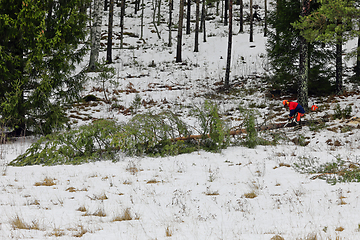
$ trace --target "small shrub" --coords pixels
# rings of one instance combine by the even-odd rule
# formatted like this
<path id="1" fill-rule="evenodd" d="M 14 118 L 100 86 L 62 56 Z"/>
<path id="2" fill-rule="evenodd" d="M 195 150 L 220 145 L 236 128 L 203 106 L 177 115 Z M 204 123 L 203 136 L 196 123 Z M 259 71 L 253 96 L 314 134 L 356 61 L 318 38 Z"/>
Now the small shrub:
<path id="1" fill-rule="evenodd" d="M 358 163 L 354 162 L 346 161 L 342 160 L 340 156 L 336 156 L 335 161 L 327 162 L 323 164 L 319 164 L 317 160 L 301 157 L 294 165 L 295 170 L 301 173 L 305 173 L 316 174 L 311 179 L 317 179 L 317 178 L 325 180 L 329 183 L 334 185 L 339 182 L 360 182 L 360 167 Z"/>
<path id="2" fill-rule="evenodd" d="M 351 117 L 352 109 L 353 108 L 349 105 L 343 109 L 342 110 L 339 104 L 337 104 L 334 110 L 334 118 L 336 119 L 340 119 L 344 118 L 346 119 Z"/>

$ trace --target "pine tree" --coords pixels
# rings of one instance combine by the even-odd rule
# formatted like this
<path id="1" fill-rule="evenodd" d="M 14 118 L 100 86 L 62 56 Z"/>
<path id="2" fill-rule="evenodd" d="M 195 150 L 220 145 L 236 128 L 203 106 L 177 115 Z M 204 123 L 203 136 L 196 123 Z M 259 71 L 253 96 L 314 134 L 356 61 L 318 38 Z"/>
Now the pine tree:
<path id="1" fill-rule="evenodd" d="M 84 48 L 80 48 L 80 42 L 85 41 L 87 15 L 84 7 L 86 2 L 82 0 L 60 1 L 47 0 L 42 1 L 24 0 L 1 0 L 0 5 L 0 101 L 1 124 L 14 129 L 14 135 L 26 134 L 29 130 L 45 134 L 50 132 L 55 128 L 61 127 L 67 120 L 64 113 L 64 108 L 66 104 L 76 99 L 82 87 L 83 74 L 74 74 L 75 64 L 81 61 L 82 57 L 86 52 Z"/>
<path id="2" fill-rule="evenodd" d="M 311 42 L 316 41 L 320 41 L 324 43 L 329 43 L 335 45 L 335 56 L 336 54 L 335 63 L 336 68 L 335 73 L 335 80 L 336 78 L 335 90 L 337 94 L 341 94 L 343 90 L 342 69 L 342 45 L 347 41 L 359 35 L 359 31 L 353 27 L 354 20 L 357 20 L 360 16 L 360 11 L 356 8 L 354 0 L 324 0 L 319 8 L 308 16 L 303 17 L 293 25 L 297 28 L 301 30 L 301 35 Z"/>
<path id="3" fill-rule="evenodd" d="M 269 77 L 268 81 L 276 91 L 296 93 L 298 92 L 300 46 L 301 46 L 300 30 L 294 27 L 292 24 L 300 19 L 301 9 L 300 1 L 277 0 L 273 8 L 274 10 L 269 12 L 268 17 L 268 23 L 270 27 L 267 32 L 268 40 L 266 47 L 269 61 L 269 66 L 273 73 Z M 334 56 L 334 51 L 327 45 L 318 41 L 315 41 L 309 44 L 308 54 L 309 58 L 308 67 L 309 72 L 308 87 L 309 94 L 326 94 L 331 92 L 331 85 L 329 80 L 334 74 L 328 63 Z M 312 1 L 311 10 L 319 8 L 319 6 L 316 2 Z"/>

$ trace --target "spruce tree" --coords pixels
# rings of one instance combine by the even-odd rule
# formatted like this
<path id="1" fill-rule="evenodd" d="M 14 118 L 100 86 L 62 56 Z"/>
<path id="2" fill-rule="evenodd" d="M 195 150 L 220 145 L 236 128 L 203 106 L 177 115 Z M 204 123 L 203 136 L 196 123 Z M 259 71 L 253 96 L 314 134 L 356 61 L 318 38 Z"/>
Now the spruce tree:
<path id="1" fill-rule="evenodd" d="M 271 73 L 268 77 L 268 81 L 276 92 L 285 92 L 298 93 L 299 66 L 301 45 L 301 39 L 300 30 L 294 27 L 292 24 L 300 19 L 301 9 L 301 1 L 277 0 L 273 8 L 274 10 L 269 12 L 268 17 L 268 24 L 272 27 L 268 29 L 268 39 L 266 48 L 270 65 Z M 309 74 L 308 88 L 309 94 L 327 94 L 331 92 L 331 88 L 330 79 L 334 74 L 328 63 L 333 58 L 335 53 L 330 46 L 319 41 L 315 41 L 309 44 L 308 52 L 309 60 L 308 64 Z M 311 10 L 319 8 L 318 3 L 311 1 Z"/>
<path id="2" fill-rule="evenodd" d="M 55 128 L 61 127 L 67 120 L 64 113 L 64 107 L 70 102 L 77 99 L 84 77 L 82 73 L 74 74 L 75 64 L 81 61 L 82 57 L 85 53 L 85 48 L 80 48 L 80 42 L 84 41 L 86 33 L 85 29 L 87 19 L 84 0 L 62 0 L 58 1 L 50 0 L 39 1 L 27 0 L 0 0 L 0 7 L 0 63 L 0 106 L 1 124 L 12 129 L 15 136 L 25 134 L 29 130 L 45 134 L 50 132 Z"/>

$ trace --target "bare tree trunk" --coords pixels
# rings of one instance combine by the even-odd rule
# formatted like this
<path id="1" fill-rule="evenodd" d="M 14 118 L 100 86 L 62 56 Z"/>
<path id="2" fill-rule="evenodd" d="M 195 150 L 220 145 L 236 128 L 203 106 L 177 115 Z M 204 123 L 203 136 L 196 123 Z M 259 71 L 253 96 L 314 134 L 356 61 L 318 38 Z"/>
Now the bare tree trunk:
<path id="1" fill-rule="evenodd" d="M 153 10 L 154 8 L 153 17 L 153 24 L 155 28 L 155 30 L 159 39 L 161 39 L 161 36 L 158 30 L 156 23 L 156 13 L 157 5 L 161 3 L 159 2 L 162 0 L 153 0 Z"/>
<path id="2" fill-rule="evenodd" d="M 182 62 L 182 55 L 181 57 L 182 49 L 182 30 L 183 24 L 184 6 L 184 0 L 180 0 L 179 14 L 178 29 L 177 43 L 177 47 L 176 62 Z"/>
<path id="3" fill-rule="evenodd" d="M 161 20 L 161 0 L 158 0 L 157 9 L 158 9 L 157 20 L 157 24 L 159 27 Z"/>
<path id="4" fill-rule="evenodd" d="M 109 0 L 105 0 L 104 3 L 104 11 L 107 11 L 108 1 Z"/>
<path id="5" fill-rule="evenodd" d="M 143 40 L 143 35 L 144 19 L 144 6 L 145 8 L 144 0 L 142 0 L 141 5 L 141 32 L 140 39 Z"/>
<path id="6" fill-rule="evenodd" d="M 253 0 L 250 0 L 250 37 L 249 41 L 252 42 L 253 42 Z"/>
<path id="7" fill-rule="evenodd" d="M 187 0 L 187 17 L 186 15 L 187 19 L 186 30 L 186 34 L 190 34 L 191 18 L 191 0 Z"/>
<path id="8" fill-rule="evenodd" d="M 122 50 L 123 46 L 123 39 L 124 25 L 125 9 L 125 0 L 121 0 L 121 5 L 120 22 L 120 47 Z"/>
<path id="9" fill-rule="evenodd" d="M 107 50 L 107 64 L 112 63 L 112 49 L 113 27 L 113 20 L 114 4 L 114 0 L 110 0 L 109 11 L 108 29 L 108 33 Z"/>
<path id="10" fill-rule="evenodd" d="M 96 70 L 96 65 L 98 62 L 99 55 L 100 49 L 101 28 L 101 14 L 100 10 L 101 6 L 101 1 L 99 0 L 94 0 L 94 9 L 92 13 L 92 20 L 93 22 L 91 30 L 91 44 L 90 59 L 88 68 L 91 72 L 92 71 Z"/>
<path id="11" fill-rule="evenodd" d="M 169 37 L 168 46 L 171 47 L 172 45 L 171 37 L 172 19 L 173 2 L 173 1 L 174 0 L 169 0 Z"/>
<path id="12" fill-rule="evenodd" d="M 198 46 L 199 44 L 199 17 L 200 11 L 199 7 L 200 9 L 199 2 L 201 0 L 196 0 L 196 15 L 195 32 L 195 41 L 194 52 L 199 52 Z"/>
<path id="13" fill-rule="evenodd" d="M 227 90 L 230 88 L 229 78 L 230 78 L 231 57 L 232 43 L 232 10 L 233 4 L 232 0 L 229 0 L 229 26 L 228 45 L 227 60 L 225 78 L 224 85 L 224 89 Z"/>
<path id="14" fill-rule="evenodd" d="M 341 95 L 343 93 L 343 89 L 342 70 L 342 45 L 341 34 L 338 35 L 341 35 L 337 38 L 339 39 L 336 45 L 336 93 L 337 95 Z M 338 23 L 341 24 L 343 23 Z"/>
<path id="15" fill-rule="evenodd" d="M 265 4 L 264 2 L 265 6 L 264 9 L 265 13 L 264 20 L 264 37 L 268 36 L 267 35 L 267 30 L 268 32 L 267 25 L 267 0 L 265 0 Z"/>
<path id="16" fill-rule="evenodd" d="M 308 88 L 309 66 L 309 61 L 308 46 L 309 44 L 304 37 L 300 37 L 301 44 L 300 47 L 300 54 L 299 71 L 298 92 L 298 103 L 303 106 L 306 111 L 308 110 Z M 302 0 L 302 7 L 301 16 L 305 16 L 309 15 L 310 11 L 310 4 L 309 0 Z"/>
<path id="17" fill-rule="evenodd" d="M 355 72 L 357 81 L 359 82 L 360 78 L 360 36 L 358 37 L 357 46 L 357 56 L 356 63 Z"/>
<path id="18" fill-rule="evenodd" d="M 134 9 L 135 11 L 135 15 L 137 15 L 137 11 L 139 11 L 140 7 L 140 0 L 135 0 L 135 5 Z"/>
<path id="19" fill-rule="evenodd" d="M 239 33 L 240 33 L 244 32 L 244 28 L 243 27 L 244 23 L 243 18 L 243 6 L 244 8 L 243 4 L 243 0 L 240 0 L 240 17 L 239 15 L 240 19 L 240 26 Z"/>
<path id="20" fill-rule="evenodd" d="M 224 25 L 225 27 L 228 23 L 228 14 L 227 14 L 229 7 L 229 0 L 224 0 L 225 2 L 224 17 Z"/>
<path id="21" fill-rule="evenodd" d="M 203 23 L 203 42 L 204 42 L 208 41 L 206 39 L 206 0 L 203 0 L 202 10 L 203 20 L 202 25 Z"/>

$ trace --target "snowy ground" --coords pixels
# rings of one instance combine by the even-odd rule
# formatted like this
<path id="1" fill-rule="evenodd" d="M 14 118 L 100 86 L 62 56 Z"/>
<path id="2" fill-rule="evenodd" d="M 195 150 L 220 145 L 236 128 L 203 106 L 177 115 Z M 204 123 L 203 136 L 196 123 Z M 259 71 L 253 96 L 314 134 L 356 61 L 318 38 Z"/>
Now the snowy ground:
<path id="1" fill-rule="evenodd" d="M 276 235 L 289 239 L 329 239 L 360 239 L 360 189 L 358 183 L 339 183 L 331 185 L 320 179 L 311 180 L 312 175 L 302 174 L 295 171 L 292 165 L 302 159 L 324 163 L 339 158 L 356 163 L 360 162 L 360 135 L 359 122 L 344 120 L 331 120 L 324 129 L 313 131 L 306 127 L 297 132 L 281 128 L 277 133 L 287 136 L 287 140 L 276 146 L 258 146 L 254 149 L 243 147 L 230 147 L 220 153 L 198 152 L 171 157 L 157 158 L 144 157 L 138 158 L 122 156 L 119 162 L 104 161 L 73 166 L 43 166 L 9 167 L 5 165 L 24 151 L 35 139 L 20 139 L 16 142 L 0 145 L 1 174 L 0 179 L 0 239 L 204 239 L 278 239 Z M 113 108 L 115 103 L 129 109 L 137 93 L 147 104 L 140 111 L 167 109 L 180 113 L 187 122 L 192 123 L 193 119 L 188 116 L 188 107 L 202 103 L 206 97 L 217 100 L 233 126 L 237 126 L 239 114 L 235 109 L 240 105 L 245 107 L 267 105 L 259 110 L 259 122 L 263 121 L 262 116 L 275 115 L 271 122 L 283 122 L 287 112 L 281 108 L 281 100 L 267 99 L 257 76 L 267 71 L 264 47 L 266 42 L 257 24 L 253 43 L 248 43 L 249 37 L 247 33 L 234 35 L 231 80 L 240 86 L 237 95 L 218 96 L 214 90 L 225 74 L 227 37 L 226 30 L 219 21 L 214 21 L 207 26 L 208 41 L 204 43 L 200 40 L 199 53 L 193 54 L 193 36 L 184 35 L 183 58 L 185 64 L 175 64 L 176 32 L 172 33 L 174 46 L 170 48 L 166 47 L 168 33 L 165 27 L 160 26 L 162 39 L 158 40 L 152 28 L 145 27 L 145 45 L 138 43 L 138 39 L 127 37 L 124 42 L 134 46 L 140 45 L 139 49 L 127 50 L 114 49 L 116 75 L 107 86 L 110 103 L 99 102 L 92 105 L 79 105 L 68 111 L 74 125 L 86 123 L 97 118 L 115 118 L 125 122 L 130 116 L 123 110 Z M 351 104 L 353 117 L 359 117 L 360 95 L 356 94 L 332 99 L 312 99 L 323 111 L 306 115 L 307 120 L 332 113 L 337 103 L 344 107 Z M 104 98 L 97 75 L 92 73 L 94 79 L 87 84 L 84 96 L 90 93 Z M 140 19 L 126 18 L 127 31 L 140 34 Z M 299 146 L 290 141 L 301 134 L 309 143 L 305 146 Z M 339 126 L 354 126 L 348 131 L 342 131 Z M 22 223 L 25 230 L 17 227 Z M 249 75 L 251 80 L 241 78 Z M 156 66 L 149 67 L 153 60 Z M 120 11 L 116 7 L 115 16 Z M 348 49 L 356 46 L 349 44 Z"/>

